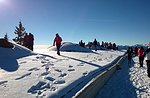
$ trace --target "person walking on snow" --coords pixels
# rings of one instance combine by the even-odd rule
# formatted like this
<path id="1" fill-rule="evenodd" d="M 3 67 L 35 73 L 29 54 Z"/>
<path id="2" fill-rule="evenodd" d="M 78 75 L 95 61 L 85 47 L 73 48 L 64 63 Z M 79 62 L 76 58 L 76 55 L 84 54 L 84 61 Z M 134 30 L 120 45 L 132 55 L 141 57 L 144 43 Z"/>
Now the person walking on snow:
<path id="1" fill-rule="evenodd" d="M 97 42 L 96 38 L 95 38 L 93 43 L 95 48 L 95 51 L 97 51 Z"/>
<path id="2" fill-rule="evenodd" d="M 146 59 L 147 71 L 148 76 L 150 79 L 150 46 L 148 46 L 148 49 L 146 51 L 146 58 L 145 61 Z"/>
<path id="3" fill-rule="evenodd" d="M 138 55 L 139 59 L 140 67 L 143 67 L 144 53 L 144 48 L 142 47 L 141 46 L 138 50 Z"/>
<path id="4" fill-rule="evenodd" d="M 128 47 L 128 48 L 127 52 L 126 52 L 128 56 L 127 55 L 128 59 L 128 65 L 130 66 L 131 65 L 132 55 L 133 54 L 132 47 Z"/>
<path id="5" fill-rule="evenodd" d="M 62 39 L 59 35 L 58 33 L 57 33 L 53 43 L 53 45 L 54 47 L 56 43 L 57 50 L 57 54 L 60 55 L 60 50 Z"/>

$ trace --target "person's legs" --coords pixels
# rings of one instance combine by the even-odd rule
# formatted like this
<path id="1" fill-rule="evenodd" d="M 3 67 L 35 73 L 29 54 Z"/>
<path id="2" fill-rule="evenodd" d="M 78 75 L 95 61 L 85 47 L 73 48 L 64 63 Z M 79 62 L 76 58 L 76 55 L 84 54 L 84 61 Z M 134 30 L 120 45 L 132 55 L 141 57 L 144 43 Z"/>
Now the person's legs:
<path id="1" fill-rule="evenodd" d="M 139 57 L 140 68 L 141 67 L 143 67 L 143 61 L 142 57 Z"/>
<path id="2" fill-rule="evenodd" d="M 143 67 L 143 65 L 144 57 L 141 57 L 141 65 L 139 66 Z"/>
<path id="3" fill-rule="evenodd" d="M 147 72 L 149 78 L 150 76 L 150 60 L 147 60 Z"/>
<path id="4" fill-rule="evenodd" d="M 60 45 L 57 45 L 57 54 L 60 55 Z"/>

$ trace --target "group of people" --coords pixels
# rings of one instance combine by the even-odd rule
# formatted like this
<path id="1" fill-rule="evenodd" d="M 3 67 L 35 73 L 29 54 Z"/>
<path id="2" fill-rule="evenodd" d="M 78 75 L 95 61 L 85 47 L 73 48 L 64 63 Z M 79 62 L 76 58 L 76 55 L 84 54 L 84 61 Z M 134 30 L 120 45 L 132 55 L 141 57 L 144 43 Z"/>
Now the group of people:
<path id="1" fill-rule="evenodd" d="M 101 47 L 103 47 L 109 49 L 118 50 L 118 48 L 116 44 L 117 43 L 110 43 L 112 42 L 107 43 L 109 42 L 104 42 L 102 41 Z"/>
<path id="2" fill-rule="evenodd" d="M 136 47 L 135 46 L 134 51 L 132 47 L 128 47 L 126 54 L 127 54 L 128 60 L 128 65 L 131 65 L 132 56 L 135 55 L 133 56 L 138 56 L 139 58 L 139 62 L 140 66 L 138 67 L 143 67 L 143 62 L 145 57 L 146 57 L 147 71 L 148 77 L 150 77 L 150 45 L 149 43 L 148 50 L 147 48 L 146 52 L 142 46 L 139 48 Z M 26 33 L 23 40 L 23 45 L 28 48 L 32 50 L 33 51 L 34 38 L 33 34 L 29 33 L 29 35 Z M 53 47 L 54 46 L 56 45 L 57 49 L 57 54 L 60 55 L 60 50 L 62 39 L 57 32 L 55 39 L 54 37 Z M 93 45 L 95 46 L 95 50 L 96 52 L 96 47 L 98 44 L 97 40 L 95 39 L 94 38 Z M 86 44 L 82 42 L 82 39 L 81 42 L 79 42 L 80 45 L 84 45 Z"/>
<path id="3" fill-rule="evenodd" d="M 90 50 L 93 45 L 96 52 L 97 51 L 97 47 L 101 45 L 99 43 L 96 39 L 96 37 L 93 42 L 89 42 L 86 46 L 85 44 L 86 43 L 81 40 L 79 43 L 80 46 L 83 47 L 88 47 Z"/>
<path id="4" fill-rule="evenodd" d="M 34 35 L 30 33 L 28 34 L 29 33 L 25 33 L 25 35 L 23 39 L 23 46 L 24 46 L 33 51 L 34 39 Z"/>
<path id="5" fill-rule="evenodd" d="M 79 44 L 81 47 L 85 47 L 85 42 L 83 42 L 82 39 L 79 43 Z"/>
<path id="6" fill-rule="evenodd" d="M 118 50 L 118 48 L 116 44 L 117 43 L 110 43 L 112 42 L 107 43 L 109 42 L 104 42 L 102 41 L 101 45 L 96 39 L 96 37 L 93 42 L 88 42 L 88 44 L 86 45 L 84 44 L 86 43 L 81 40 L 79 43 L 80 46 L 83 47 L 88 47 L 90 50 L 93 45 L 94 48 L 96 52 L 99 46 L 101 49 L 102 47 L 106 49 L 109 49 Z"/>
<path id="7" fill-rule="evenodd" d="M 128 47 L 127 52 L 126 52 L 128 56 L 127 55 L 128 59 L 128 65 L 131 65 L 132 56 L 135 55 L 133 56 L 138 56 L 139 60 L 139 64 L 140 66 L 138 67 L 143 67 L 144 58 L 146 60 L 147 70 L 148 77 L 150 77 L 150 46 L 147 46 L 149 47 L 145 50 L 143 46 L 139 47 L 141 48 L 136 47 L 135 46 L 134 51 L 132 47 Z"/>

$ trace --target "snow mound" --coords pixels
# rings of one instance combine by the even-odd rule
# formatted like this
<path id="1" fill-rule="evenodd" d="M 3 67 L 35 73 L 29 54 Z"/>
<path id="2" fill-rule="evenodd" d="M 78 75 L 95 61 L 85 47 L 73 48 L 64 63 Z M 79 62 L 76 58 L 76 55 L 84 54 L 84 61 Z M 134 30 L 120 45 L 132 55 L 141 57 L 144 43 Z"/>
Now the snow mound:
<path id="1" fill-rule="evenodd" d="M 90 49 L 86 48 L 84 48 L 80 46 L 77 44 L 69 42 L 65 42 L 61 44 L 63 45 L 60 47 L 60 51 L 73 52 L 92 52 Z M 55 51 L 56 51 L 56 47 L 54 46 L 53 46 L 48 49 Z"/>
<path id="2" fill-rule="evenodd" d="M 17 59 L 23 57 L 28 56 L 32 54 L 33 54 L 33 52 L 26 48 L 20 45 L 13 43 L 11 44 L 13 44 L 13 48 L 6 48 L 0 47 L 0 49 L 1 53 L 0 58 L 12 58 Z"/>
<path id="3" fill-rule="evenodd" d="M 19 67 L 19 65 L 17 59 L 27 56 L 34 54 L 32 53 L 33 52 L 28 49 L 22 46 L 18 45 L 14 43 L 11 44 L 13 44 L 13 48 L 6 48 L 0 47 L 0 68 L 5 70 L 6 71 L 13 72 L 11 71 L 16 71 Z M 24 76 L 20 78 L 26 77 Z"/>

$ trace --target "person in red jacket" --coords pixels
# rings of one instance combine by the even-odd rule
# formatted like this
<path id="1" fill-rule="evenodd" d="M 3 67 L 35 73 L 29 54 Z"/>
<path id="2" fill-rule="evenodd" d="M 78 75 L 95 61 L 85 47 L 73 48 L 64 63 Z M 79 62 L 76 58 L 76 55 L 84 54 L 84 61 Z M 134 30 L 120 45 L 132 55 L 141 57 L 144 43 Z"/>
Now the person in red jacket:
<path id="1" fill-rule="evenodd" d="M 138 48 L 136 47 L 135 46 L 134 51 L 135 56 L 137 56 L 138 52 Z"/>
<path id="2" fill-rule="evenodd" d="M 53 45 L 54 47 L 56 43 L 57 50 L 57 54 L 60 55 L 60 50 L 62 39 L 59 35 L 58 33 L 57 33 L 53 43 Z"/>
<path id="3" fill-rule="evenodd" d="M 142 47 L 141 46 L 138 50 L 138 55 L 139 59 L 140 67 L 143 67 L 144 55 L 144 48 Z"/>

